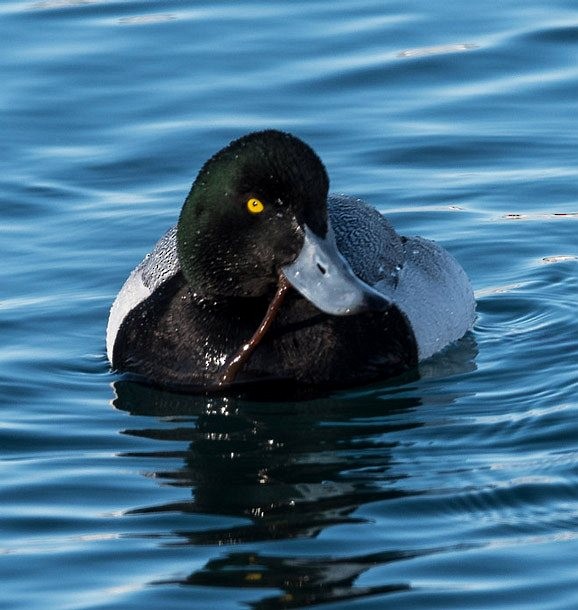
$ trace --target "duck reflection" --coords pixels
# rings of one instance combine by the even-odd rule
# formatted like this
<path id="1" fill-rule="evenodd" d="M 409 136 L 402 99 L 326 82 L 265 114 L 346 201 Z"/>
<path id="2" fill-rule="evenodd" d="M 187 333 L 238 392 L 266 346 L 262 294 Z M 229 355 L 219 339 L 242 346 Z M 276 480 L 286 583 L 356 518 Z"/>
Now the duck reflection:
<path id="1" fill-rule="evenodd" d="M 116 406 L 135 414 L 147 414 L 172 418 L 175 427 L 128 430 L 124 432 L 157 440 L 190 442 L 183 455 L 184 465 L 179 470 L 155 472 L 155 478 L 192 489 L 192 499 L 180 503 L 146 508 L 143 512 L 180 511 L 244 517 L 250 520 L 248 524 L 231 529 L 186 534 L 190 542 L 202 544 L 226 544 L 316 535 L 327 525 L 357 521 L 351 514 L 360 504 L 400 495 L 395 489 L 396 476 L 388 473 L 389 450 L 392 445 L 385 440 L 375 441 L 395 428 L 383 414 L 384 401 L 364 399 L 362 411 L 358 400 L 331 399 L 301 403 L 251 403 L 231 397 L 200 397 L 182 396 L 148 388 L 132 382 L 118 382 Z M 390 413 L 419 406 L 414 398 L 400 398 L 389 402 Z M 410 428 L 420 424 L 405 423 L 396 428 Z M 372 418 L 370 427 L 362 420 Z"/>
<path id="2" fill-rule="evenodd" d="M 373 553 L 343 557 L 343 553 L 327 556 L 268 555 L 263 545 L 258 552 L 247 552 L 243 545 L 255 548 L 254 543 L 279 540 L 316 538 L 328 526 L 363 522 L 356 509 L 365 504 L 410 495 L 399 483 L 403 475 L 391 469 L 392 432 L 423 426 L 415 417 L 398 417 L 420 407 L 422 399 L 398 381 L 397 385 L 382 386 L 330 397 L 299 401 L 273 402 L 238 396 L 186 396 L 155 389 L 130 381 L 117 381 L 115 406 L 134 415 L 153 416 L 159 424 L 155 427 L 125 430 L 126 434 L 149 438 L 157 443 L 165 441 L 186 441 L 186 451 L 179 453 L 184 465 L 176 470 L 158 470 L 153 476 L 172 485 L 191 488 L 191 497 L 176 503 L 147 507 L 134 512 L 144 513 L 177 512 L 240 517 L 240 524 L 207 530 L 172 532 L 185 544 L 219 546 L 219 553 L 201 569 L 176 582 L 180 584 L 282 590 L 281 594 L 265 597 L 252 605 L 257 608 L 288 608 L 406 589 L 408 584 L 396 583 L 375 587 L 354 586 L 360 575 L 371 567 L 409 557 L 407 553 Z M 174 460 L 175 452 L 160 449 L 154 455 Z M 415 376 L 403 378 L 406 384 L 416 380 Z"/>

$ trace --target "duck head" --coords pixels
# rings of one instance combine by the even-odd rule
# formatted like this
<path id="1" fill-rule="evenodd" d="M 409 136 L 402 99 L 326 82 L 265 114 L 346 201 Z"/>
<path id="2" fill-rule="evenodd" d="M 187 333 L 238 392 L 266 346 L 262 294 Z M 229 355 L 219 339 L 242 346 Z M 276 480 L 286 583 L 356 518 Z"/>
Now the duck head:
<path id="1" fill-rule="evenodd" d="M 271 130 L 250 134 L 234 141 L 206 162 L 199 173 L 184 204 L 177 226 L 177 244 L 179 260 L 186 279 L 199 295 L 207 297 L 257 297 L 271 295 L 281 283 L 287 281 L 303 296 L 323 312 L 333 315 L 347 315 L 367 310 L 386 309 L 389 304 L 386 298 L 356 277 L 348 263 L 338 251 L 327 213 L 328 176 L 322 162 L 309 146 L 290 134 Z"/>

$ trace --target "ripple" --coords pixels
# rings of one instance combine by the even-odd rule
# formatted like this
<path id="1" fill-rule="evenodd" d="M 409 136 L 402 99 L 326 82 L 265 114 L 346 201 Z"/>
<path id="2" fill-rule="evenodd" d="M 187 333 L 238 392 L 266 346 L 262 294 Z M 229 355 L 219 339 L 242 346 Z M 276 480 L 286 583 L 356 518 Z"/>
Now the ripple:
<path id="1" fill-rule="evenodd" d="M 551 255 L 553 256 L 548 256 L 541 259 L 541 262 L 545 264 L 550 264 L 565 263 L 565 262 L 578 260 L 578 256 L 572 255 Z"/>
<path id="2" fill-rule="evenodd" d="M 46 10 L 63 9 L 73 7 L 80 7 L 89 5 L 102 4 L 107 3 L 109 0 L 44 0 L 29 4 L 28 8 L 41 11 Z"/>
<path id="3" fill-rule="evenodd" d="M 173 21 L 177 19 L 177 16 L 173 14 L 160 13 L 156 14 L 140 15 L 135 16 L 119 18 L 118 22 L 123 25 L 146 25 L 162 23 Z"/>
<path id="4" fill-rule="evenodd" d="M 533 220 L 556 219 L 574 219 L 578 218 L 578 212 L 559 212 L 541 213 L 538 212 L 534 213 L 509 213 L 504 215 L 503 218 L 509 220 Z"/>
<path id="5" fill-rule="evenodd" d="M 552 43 L 558 45 L 578 43 L 578 24 L 566 24 L 554 25 L 550 25 L 547 27 L 537 29 L 529 33 L 525 34 L 524 38 L 526 43 L 539 42 Z"/>
<path id="6" fill-rule="evenodd" d="M 474 50 L 479 48 L 478 45 L 470 43 L 462 43 L 458 44 L 448 44 L 435 46 L 410 49 L 399 52 L 397 57 L 408 58 L 414 58 L 434 55 L 456 53 Z"/>

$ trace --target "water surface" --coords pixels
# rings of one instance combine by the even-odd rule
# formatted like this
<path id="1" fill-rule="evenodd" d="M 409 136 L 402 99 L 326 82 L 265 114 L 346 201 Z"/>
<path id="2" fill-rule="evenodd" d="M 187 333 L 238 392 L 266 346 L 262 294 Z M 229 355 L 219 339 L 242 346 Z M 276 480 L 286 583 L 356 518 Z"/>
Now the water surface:
<path id="1" fill-rule="evenodd" d="M 578 168 L 577 164 L 578 10 L 570 0 L 490 1 L 469 6 L 457 1 L 237 2 L 55 0 L 20 2 L 0 1 L 0 210 L 2 214 L 0 284 L 0 467 L 0 597 L 3 609 L 279 609 L 323 605 L 328 609 L 573 609 L 577 607 L 578 505 Z M 109 371 L 103 337 L 110 303 L 129 272 L 177 217 L 183 199 L 202 162 L 233 138 L 266 126 L 289 130 L 310 143 L 326 163 L 334 190 L 364 197 L 387 215 L 402 234 L 420 234 L 439 241 L 458 258 L 472 279 L 478 301 L 478 321 L 472 334 L 405 377 L 312 400 L 253 399 L 236 396 L 207 398 L 167 393 L 130 382 Z"/>

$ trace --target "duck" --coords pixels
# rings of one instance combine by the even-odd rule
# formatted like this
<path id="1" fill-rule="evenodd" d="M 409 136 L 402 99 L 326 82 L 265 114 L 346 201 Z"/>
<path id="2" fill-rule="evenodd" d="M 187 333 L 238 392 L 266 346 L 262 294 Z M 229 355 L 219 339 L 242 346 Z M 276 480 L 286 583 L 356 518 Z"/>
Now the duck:
<path id="1" fill-rule="evenodd" d="M 324 164 L 309 145 L 291 133 L 270 129 L 246 134 L 221 149 L 202 166 L 184 202 L 176 225 L 170 228 L 129 275 L 111 307 L 106 334 L 107 354 L 113 370 L 162 386 L 205 390 L 230 388 L 243 384 L 283 382 L 307 387 L 340 388 L 365 384 L 401 375 L 470 332 L 475 318 L 475 300 L 469 279 L 457 260 L 436 242 L 420 237 L 401 237 L 380 211 L 355 196 L 329 193 L 329 179 Z"/>

